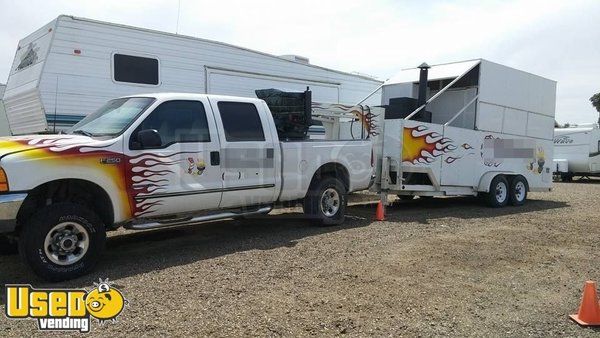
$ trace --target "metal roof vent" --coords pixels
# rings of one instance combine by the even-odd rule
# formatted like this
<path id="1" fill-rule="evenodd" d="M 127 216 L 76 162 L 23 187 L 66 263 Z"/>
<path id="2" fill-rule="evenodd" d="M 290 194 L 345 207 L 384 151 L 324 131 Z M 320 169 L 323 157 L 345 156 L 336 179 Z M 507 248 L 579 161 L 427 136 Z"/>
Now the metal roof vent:
<path id="1" fill-rule="evenodd" d="M 297 55 L 289 54 L 287 55 L 280 55 L 280 57 L 285 59 L 301 63 L 306 64 L 310 64 L 309 59 L 309 58 Z"/>

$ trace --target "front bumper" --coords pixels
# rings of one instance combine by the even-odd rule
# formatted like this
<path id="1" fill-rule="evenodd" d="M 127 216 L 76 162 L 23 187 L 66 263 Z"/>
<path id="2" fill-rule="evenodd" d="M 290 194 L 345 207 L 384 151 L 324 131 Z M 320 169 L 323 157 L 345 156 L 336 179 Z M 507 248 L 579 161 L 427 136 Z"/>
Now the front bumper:
<path id="1" fill-rule="evenodd" d="M 23 202 L 28 195 L 25 193 L 10 193 L 6 194 L 0 195 L 0 233 L 9 233 L 14 231 L 16 226 L 16 220 L 18 212 Z"/>

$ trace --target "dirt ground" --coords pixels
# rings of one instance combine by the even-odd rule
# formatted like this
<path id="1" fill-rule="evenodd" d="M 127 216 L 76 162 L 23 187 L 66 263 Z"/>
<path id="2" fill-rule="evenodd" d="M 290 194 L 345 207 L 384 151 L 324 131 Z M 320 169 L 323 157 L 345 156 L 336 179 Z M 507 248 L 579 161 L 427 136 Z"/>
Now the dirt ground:
<path id="1" fill-rule="evenodd" d="M 436 335 L 471 336 L 599 336 L 600 329 L 582 328 L 567 318 L 578 308 L 584 280 L 600 280 L 600 181 L 584 183 L 557 183 L 552 193 L 532 193 L 526 206 L 490 209 L 474 198 L 437 199 L 396 202 L 389 208 L 386 222 L 373 221 L 375 205 L 365 202 L 365 194 L 354 195 L 347 222 L 342 226 L 319 228 L 300 218 L 300 210 L 249 220 L 226 221 L 148 232 L 119 232 L 110 236 L 103 261 L 92 274 L 67 283 L 47 284 L 34 277 L 16 256 L 0 256 L 0 283 L 30 283 L 36 287 L 61 286 L 90 288 L 98 278 L 111 278 L 130 302 L 116 323 L 93 324 L 91 335 L 294 336 L 328 336 L 348 334 L 354 336 L 432 336 Z M 36 333 L 36 322 L 29 320 L 10 320 L 0 315 L 0 336 L 24 336 Z M 5 296 L 1 294 L 0 309 L 4 313 Z"/>

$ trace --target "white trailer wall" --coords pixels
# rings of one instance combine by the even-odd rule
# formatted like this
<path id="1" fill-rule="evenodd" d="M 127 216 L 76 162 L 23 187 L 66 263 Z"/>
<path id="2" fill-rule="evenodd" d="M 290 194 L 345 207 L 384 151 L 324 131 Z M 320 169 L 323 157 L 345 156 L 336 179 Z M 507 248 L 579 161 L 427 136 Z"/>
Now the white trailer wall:
<path id="1" fill-rule="evenodd" d="M 185 92 L 248 96 L 255 97 L 254 90 L 274 87 L 279 89 L 303 90 L 309 85 L 313 91 L 313 100 L 333 103 L 354 104 L 362 99 L 382 83 L 374 79 L 315 66 L 223 43 L 173 34 L 67 16 L 61 16 L 56 19 L 48 55 L 41 69 L 37 101 L 44 113 L 50 122 L 55 115 L 60 122 L 76 121 L 96 109 L 107 100 L 119 96 L 155 92 Z M 113 78 L 113 57 L 115 53 L 159 59 L 159 85 L 147 85 L 117 82 Z M 24 126 L 20 131 L 33 128 L 41 132 L 46 127 L 37 123 Z M 380 93 L 365 102 L 369 104 L 379 104 L 381 99 Z M 9 76 L 9 88 L 18 76 L 18 72 Z M 17 111 L 11 106 L 8 110 L 9 117 Z M 28 43 L 29 37 L 20 42 L 20 46 Z M 30 86 L 36 88 L 36 82 L 31 82 Z M 15 96 L 13 101 L 19 101 L 21 97 Z M 39 31 L 48 31 L 47 26 Z"/>
<path id="2" fill-rule="evenodd" d="M 0 84 L 0 136 L 6 136 L 10 135 L 10 131 L 8 125 L 8 121 L 7 119 L 3 101 L 3 96 L 5 91 L 6 85 L 2 84 Z"/>
<path id="3" fill-rule="evenodd" d="M 556 82 L 525 72 L 484 60 L 481 60 L 480 69 L 478 108 L 476 121 L 478 129 L 493 132 L 547 139 L 553 139 L 556 93 Z"/>

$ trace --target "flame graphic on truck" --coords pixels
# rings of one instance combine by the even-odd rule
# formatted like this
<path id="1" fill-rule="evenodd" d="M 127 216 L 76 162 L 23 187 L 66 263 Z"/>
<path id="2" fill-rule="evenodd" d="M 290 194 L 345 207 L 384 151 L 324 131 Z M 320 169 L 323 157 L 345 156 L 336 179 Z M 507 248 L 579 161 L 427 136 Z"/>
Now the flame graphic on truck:
<path id="1" fill-rule="evenodd" d="M 441 156 L 456 149 L 456 147 L 451 139 L 444 137 L 440 134 L 434 131 L 429 131 L 427 127 L 422 125 L 419 125 L 411 128 L 405 127 L 403 131 L 402 158 L 402 162 L 408 162 L 412 164 L 427 164 L 435 162 L 436 158 Z"/>
<path id="2" fill-rule="evenodd" d="M 93 140 L 83 141 L 79 138 L 67 137 L 22 137 L 0 140 L 0 146 L 4 149 L 15 153 L 30 149 L 26 156 L 39 159 L 45 159 L 44 163 L 49 165 L 61 162 L 74 166 L 81 166 L 98 169 L 111 179 L 119 189 L 120 199 L 124 209 L 129 211 L 129 217 L 135 216 L 139 217 L 155 212 L 157 207 L 163 203 L 160 197 L 151 196 L 167 189 L 170 177 L 177 174 L 177 169 L 182 161 L 177 155 L 182 154 L 177 152 L 164 155 L 159 155 L 151 153 L 144 153 L 134 156 L 127 156 L 113 149 L 115 141 L 99 141 Z M 35 145 L 39 148 L 30 148 Z"/>

